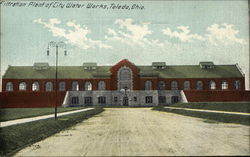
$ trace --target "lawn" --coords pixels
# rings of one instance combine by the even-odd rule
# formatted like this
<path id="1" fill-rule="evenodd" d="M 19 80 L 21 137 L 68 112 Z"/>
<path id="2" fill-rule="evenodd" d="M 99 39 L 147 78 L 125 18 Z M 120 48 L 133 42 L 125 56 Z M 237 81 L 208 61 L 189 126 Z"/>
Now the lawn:
<path id="1" fill-rule="evenodd" d="M 41 120 L 27 123 L 10 126 L 8 127 L 0 128 L 0 156 L 13 156 L 15 153 L 23 148 L 50 136 L 58 132 L 74 125 L 90 117 L 103 111 L 103 109 L 101 108 L 95 108 L 92 110 L 90 110 L 65 116 L 61 117 L 58 117 L 58 120 L 54 120 L 53 118 L 49 119 Z"/>
<path id="2" fill-rule="evenodd" d="M 166 112 L 170 112 L 179 114 L 189 116 L 207 119 L 209 120 L 213 120 L 218 122 L 231 123 L 241 124 L 246 125 L 250 125 L 250 116 L 246 115 L 237 115 L 217 113 L 210 113 L 199 111 L 201 112 L 194 111 L 180 110 L 176 109 L 164 108 L 164 106 L 158 106 L 153 108 L 153 110 L 157 110 Z M 196 103 L 178 103 L 170 105 L 170 107 L 189 108 L 194 109 L 213 110 L 224 111 L 235 112 L 239 112 L 250 113 L 250 102 L 202 102 Z"/>
<path id="3" fill-rule="evenodd" d="M 53 114 L 55 110 L 52 106 L 51 108 L 1 108 L 0 111 L 0 122 L 5 121 L 17 119 L 24 118 L 32 117 L 37 116 L 45 115 L 49 114 Z M 58 107 L 58 113 L 63 112 L 82 109 L 85 107 Z"/>
<path id="4" fill-rule="evenodd" d="M 197 102 L 195 103 L 178 103 L 170 105 L 170 107 L 176 107 L 187 108 L 196 109 L 213 110 L 223 111 L 234 112 L 239 112 L 250 113 L 250 102 Z"/>

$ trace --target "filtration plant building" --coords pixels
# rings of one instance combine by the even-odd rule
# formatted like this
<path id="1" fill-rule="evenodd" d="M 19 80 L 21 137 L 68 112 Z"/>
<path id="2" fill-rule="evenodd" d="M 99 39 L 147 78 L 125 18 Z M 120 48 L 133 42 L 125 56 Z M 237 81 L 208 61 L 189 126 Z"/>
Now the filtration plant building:
<path id="1" fill-rule="evenodd" d="M 30 103 L 31 99 L 35 102 L 36 98 L 31 98 L 33 92 L 39 100 L 39 95 L 52 95 L 56 93 L 61 96 L 58 97 L 60 104 L 57 105 L 70 106 L 101 105 L 130 106 L 150 106 L 165 105 L 180 102 L 189 102 L 190 93 L 194 93 L 192 98 L 197 98 L 202 97 L 199 93 L 231 93 L 239 91 L 245 91 L 245 79 L 243 73 L 237 64 L 233 65 L 214 65 L 213 62 L 201 62 L 196 65 L 168 65 L 164 62 L 154 62 L 150 65 L 144 66 L 138 66 L 125 59 L 112 66 L 99 66 L 95 63 L 85 63 L 81 66 L 58 66 L 58 80 L 55 79 L 55 67 L 51 66 L 47 63 L 36 63 L 32 66 L 9 66 L 3 77 L 3 92 L 10 97 L 15 94 L 28 93 L 30 98 L 24 99 Z M 240 97 L 230 98 L 230 101 L 240 101 Z M 203 97 L 203 101 L 212 101 L 211 97 Z M 216 98 L 215 102 L 224 98 Z M 32 106 L 35 107 L 38 101 Z"/>

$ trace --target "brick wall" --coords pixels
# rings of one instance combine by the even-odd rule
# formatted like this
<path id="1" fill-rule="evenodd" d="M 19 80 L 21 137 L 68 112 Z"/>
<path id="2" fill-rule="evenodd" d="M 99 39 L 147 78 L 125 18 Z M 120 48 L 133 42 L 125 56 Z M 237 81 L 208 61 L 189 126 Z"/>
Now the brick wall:
<path id="1" fill-rule="evenodd" d="M 50 107 L 55 106 L 55 101 L 56 93 L 54 92 L 1 92 L 0 95 L 0 108 L 11 108 L 38 107 Z M 58 92 L 58 101 L 57 106 L 61 106 L 62 102 L 63 104 L 64 97 L 66 92 Z"/>
<path id="2" fill-rule="evenodd" d="M 232 101 L 250 101 L 250 91 L 213 91 L 209 90 L 211 91 L 184 91 L 185 94 L 188 101 L 189 102 L 215 102 Z"/>

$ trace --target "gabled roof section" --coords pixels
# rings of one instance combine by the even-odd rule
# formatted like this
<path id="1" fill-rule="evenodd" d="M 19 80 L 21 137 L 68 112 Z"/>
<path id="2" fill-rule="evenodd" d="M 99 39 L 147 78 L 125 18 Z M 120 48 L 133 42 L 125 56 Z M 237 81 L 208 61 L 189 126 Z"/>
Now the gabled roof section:
<path id="1" fill-rule="evenodd" d="M 151 73 L 158 73 L 160 79 L 161 78 L 168 78 L 172 79 L 177 78 L 221 78 L 240 77 L 244 77 L 235 65 L 215 65 L 213 69 L 208 69 L 210 70 L 200 68 L 200 66 L 198 65 L 182 65 L 180 66 L 167 66 L 167 68 L 163 69 L 154 69 L 150 66 L 138 66 L 138 67 L 140 70 L 140 76 L 147 75 Z M 153 74 L 152 77 L 154 76 Z"/>
<path id="2" fill-rule="evenodd" d="M 214 68 L 208 69 L 204 69 L 199 66 L 201 65 L 188 65 L 172 66 L 168 66 L 164 69 L 155 69 L 151 66 L 136 66 L 127 60 L 123 60 L 115 65 L 116 69 L 122 66 L 128 66 L 136 68 L 136 72 L 138 72 L 140 77 L 153 77 L 174 79 L 177 78 L 220 78 L 245 77 L 237 67 L 237 65 L 214 65 Z M 67 79 L 74 79 L 107 78 L 111 78 L 111 73 L 110 69 L 114 68 L 114 66 L 101 66 L 96 66 L 96 70 L 86 70 L 81 66 L 58 66 L 58 78 Z M 32 67 L 34 66 L 9 66 L 9 67 L 3 77 L 5 79 L 48 79 L 55 78 L 55 66 L 49 66 L 49 68 L 45 70 L 37 70 Z"/>
<path id="3" fill-rule="evenodd" d="M 17 79 L 51 79 L 55 78 L 55 74 L 56 70 L 55 66 L 51 66 L 46 70 L 36 70 L 31 66 L 10 66 L 7 70 L 3 77 L 3 78 L 7 79 L 6 78 L 12 79 L 10 78 Z M 110 66 L 97 66 L 96 70 L 84 70 L 82 66 L 59 66 L 58 69 L 58 78 L 73 79 L 77 79 L 86 78 L 86 79 L 90 78 L 99 77 L 94 74 L 102 74 L 101 77 L 108 77 L 112 74 L 109 72 Z"/>

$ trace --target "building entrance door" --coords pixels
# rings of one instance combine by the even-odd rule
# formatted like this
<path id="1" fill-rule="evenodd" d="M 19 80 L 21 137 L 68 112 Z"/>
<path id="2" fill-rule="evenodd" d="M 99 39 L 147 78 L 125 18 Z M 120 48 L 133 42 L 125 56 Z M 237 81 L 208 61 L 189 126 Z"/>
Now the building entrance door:
<path id="1" fill-rule="evenodd" d="M 128 97 L 123 97 L 123 106 L 128 106 Z"/>

